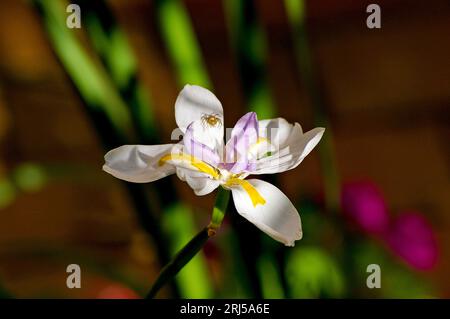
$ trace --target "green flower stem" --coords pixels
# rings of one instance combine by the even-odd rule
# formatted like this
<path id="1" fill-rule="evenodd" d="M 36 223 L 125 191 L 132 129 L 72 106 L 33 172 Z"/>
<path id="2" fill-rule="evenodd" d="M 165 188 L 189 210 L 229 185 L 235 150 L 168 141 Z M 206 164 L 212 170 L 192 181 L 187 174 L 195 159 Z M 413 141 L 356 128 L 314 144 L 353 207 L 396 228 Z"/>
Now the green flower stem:
<path id="1" fill-rule="evenodd" d="M 214 205 L 211 221 L 207 228 L 210 235 L 211 236 L 215 234 L 217 230 L 221 225 L 226 212 L 230 196 L 230 192 L 222 188 L 220 188 L 218 193 L 217 196 L 215 206 Z"/>
<path id="2" fill-rule="evenodd" d="M 155 297 L 159 290 L 168 282 L 175 277 L 182 268 L 188 264 L 191 260 L 203 247 L 209 238 L 215 235 L 218 228 L 220 227 L 226 212 L 230 196 L 229 191 L 222 188 L 220 188 L 217 195 L 212 215 L 212 219 L 209 225 L 203 229 L 182 248 L 176 255 L 162 270 L 147 295 L 147 299 L 151 299 Z"/>
<path id="3" fill-rule="evenodd" d="M 147 296 L 147 299 L 151 299 L 154 298 L 158 291 L 169 281 L 176 276 L 179 271 L 199 252 L 209 238 L 208 234 L 208 230 L 209 229 L 205 228 L 197 234 L 190 242 L 183 247 L 173 259 L 163 268 L 158 277 Z"/>

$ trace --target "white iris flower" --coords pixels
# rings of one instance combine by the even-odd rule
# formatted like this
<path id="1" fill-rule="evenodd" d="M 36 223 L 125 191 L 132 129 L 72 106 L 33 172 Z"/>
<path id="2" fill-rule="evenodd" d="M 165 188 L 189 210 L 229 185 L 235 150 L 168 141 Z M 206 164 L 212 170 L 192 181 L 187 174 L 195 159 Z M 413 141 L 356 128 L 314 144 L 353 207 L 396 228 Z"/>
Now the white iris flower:
<path id="1" fill-rule="evenodd" d="M 179 95 L 175 104 L 176 123 L 184 134 L 183 140 L 176 144 L 152 145 L 125 145 L 112 150 L 105 155 L 104 170 L 116 177 L 131 182 L 142 183 L 151 182 L 175 173 L 181 180 L 186 181 L 198 196 L 209 194 L 219 186 L 231 190 L 234 203 L 239 214 L 276 240 L 288 246 L 294 246 L 294 242 L 302 238 L 301 220 L 295 207 L 282 191 L 270 183 L 256 179 L 244 179 L 250 175 L 273 174 L 296 168 L 318 143 L 324 132 L 324 128 L 316 128 L 304 134 L 299 123 L 291 124 L 281 118 L 258 121 L 255 112 L 246 113 L 236 124 L 226 145 L 224 144 L 223 107 L 214 94 L 202 87 L 187 84 Z"/>

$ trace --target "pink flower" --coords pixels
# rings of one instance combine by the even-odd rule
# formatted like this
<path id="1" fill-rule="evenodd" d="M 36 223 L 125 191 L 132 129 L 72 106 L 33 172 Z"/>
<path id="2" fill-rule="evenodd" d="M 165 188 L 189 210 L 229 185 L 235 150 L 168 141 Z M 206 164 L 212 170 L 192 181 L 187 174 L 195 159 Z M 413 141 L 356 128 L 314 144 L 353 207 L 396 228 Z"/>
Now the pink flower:
<path id="1" fill-rule="evenodd" d="M 408 212 L 402 214 L 392 222 L 386 235 L 386 241 L 394 252 L 403 259 L 411 266 L 420 270 L 427 270 L 433 267 L 437 261 L 439 252 L 437 243 L 431 226 L 425 218 L 419 214 L 414 212 Z"/>
<path id="2" fill-rule="evenodd" d="M 370 182 L 360 181 L 362 182 L 352 182 L 344 185 L 342 191 L 342 208 L 344 213 L 366 232 L 374 234 L 381 234 L 388 228 L 389 222 L 389 218 L 385 201 L 381 192 L 376 185 Z"/>

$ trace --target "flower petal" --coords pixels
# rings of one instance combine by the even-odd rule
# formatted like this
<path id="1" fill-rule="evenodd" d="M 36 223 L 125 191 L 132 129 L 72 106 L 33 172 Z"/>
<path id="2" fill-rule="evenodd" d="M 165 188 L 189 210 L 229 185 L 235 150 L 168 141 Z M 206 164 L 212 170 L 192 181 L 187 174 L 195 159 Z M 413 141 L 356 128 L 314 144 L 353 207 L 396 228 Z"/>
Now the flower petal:
<path id="1" fill-rule="evenodd" d="M 207 195 L 216 189 L 220 184 L 219 180 L 212 179 L 208 177 L 201 173 L 195 172 L 181 168 L 177 168 L 177 175 L 182 181 L 186 181 L 190 187 L 194 190 L 195 194 L 199 196 Z"/>
<path id="2" fill-rule="evenodd" d="M 292 127 L 289 137 L 285 138 L 285 133 L 280 133 L 278 140 L 275 140 L 274 143 L 281 143 L 278 145 L 274 144 L 275 150 L 270 156 L 260 159 L 258 159 L 255 170 L 250 173 L 254 174 L 270 174 L 282 172 L 292 169 L 298 166 L 303 160 L 312 150 L 318 143 L 322 137 L 325 130 L 324 128 L 315 128 L 303 134 L 301 127 L 297 122 Z"/>
<path id="3" fill-rule="evenodd" d="M 223 109 L 221 103 L 213 93 L 206 89 L 195 85 L 186 85 L 180 93 L 175 104 L 175 116 L 177 124 L 184 134 L 189 126 L 193 123 L 192 129 L 193 129 L 192 135 L 195 140 L 209 147 L 214 150 L 221 150 L 223 143 L 224 130 L 223 123 Z"/>
<path id="4" fill-rule="evenodd" d="M 260 180 L 254 179 L 248 181 L 265 201 L 265 204 L 261 204 L 254 206 L 251 198 L 246 190 L 240 186 L 231 187 L 234 202 L 238 213 L 248 220 L 261 230 L 276 240 L 281 242 L 288 246 L 294 246 L 294 242 L 302 238 L 301 220 L 297 210 L 284 193 L 271 184 Z"/>
<path id="5" fill-rule="evenodd" d="M 273 119 L 263 120 L 259 121 L 259 136 L 263 138 L 268 139 L 272 145 L 279 149 L 286 146 L 286 142 L 290 136 L 294 127 L 294 125 L 288 122 L 283 118 L 275 118 Z"/>
<path id="6" fill-rule="evenodd" d="M 249 150 L 250 155 L 253 160 L 263 159 L 277 153 L 277 152 L 286 148 L 288 139 L 293 131 L 294 125 L 289 123 L 285 119 L 281 118 L 273 118 L 275 119 L 262 120 L 258 122 L 259 130 L 259 137 L 257 143 L 252 145 Z M 272 161 L 275 157 L 270 158 Z M 286 153 L 286 150 L 283 151 Z"/>
<path id="7" fill-rule="evenodd" d="M 257 144 L 259 135 L 258 132 L 258 122 L 256 112 L 249 112 L 239 119 L 232 131 L 231 136 L 226 145 L 226 168 L 233 173 L 239 173 L 244 170 L 248 170 L 249 162 L 251 158 L 249 151 L 253 145 Z"/>
<path id="8" fill-rule="evenodd" d="M 174 145 L 172 144 L 166 144 L 162 145 L 153 145 L 149 146 L 139 145 L 125 145 L 109 151 L 105 156 L 105 163 L 102 169 L 117 178 L 131 182 L 141 183 L 150 182 L 157 180 L 174 173 L 175 169 L 173 165 L 160 166 L 158 162 L 163 154 L 170 153 Z"/>
<path id="9" fill-rule="evenodd" d="M 218 170 L 214 167 L 203 161 L 183 151 L 185 147 L 177 148 L 173 148 L 171 153 L 166 154 L 160 158 L 158 164 L 161 166 L 170 165 L 197 173 L 198 173 L 206 177 L 217 179 L 219 178 L 219 174 Z M 181 146 L 180 144 L 176 146 Z"/>
<path id="10" fill-rule="evenodd" d="M 219 152 L 202 143 L 198 141 L 200 139 L 194 136 L 194 129 L 196 122 L 189 125 L 183 138 L 183 142 L 185 147 L 186 152 L 205 162 L 217 167 L 220 161 L 220 157 Z"/>
<path id="11" fill-rule="evenodd" d="M 180 129 L 184 132 L 191 123 L 200 120 L 205 115 L 214 115 L 223 122 L 223 109 L 221 103 L 213 93 L 202 87 L 194 85 L 185 85 L 185 86 L 178 96 L 175 105 L 175 112 L 176 122 Z"/>

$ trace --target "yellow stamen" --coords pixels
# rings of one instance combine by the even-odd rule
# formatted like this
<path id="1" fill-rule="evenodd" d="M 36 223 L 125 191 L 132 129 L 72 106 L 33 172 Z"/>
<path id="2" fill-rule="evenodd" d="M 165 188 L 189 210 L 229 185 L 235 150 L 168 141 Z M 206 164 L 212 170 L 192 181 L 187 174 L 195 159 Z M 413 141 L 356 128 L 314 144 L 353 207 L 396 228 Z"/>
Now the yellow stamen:
<path id="1" fill-rule="evenodd" d="M 263 198 L 252 184 L 245 180 L 237 178 L 231 178 L 226 182 L 225 186 L 230 186 L 239 185 L 246 191 L 250 198 L 254 207 L 255 207 L 259 204 L 264 205 L 267 201 Z"/>
<path id="2" fill-rule="evenodd" d="M 167 154 L 160 158 L 159 163 L 160 166 L 164 165 L 166 162 L 171 161 L 187 161 L 191 165 L 198 169 L 200 171 L 207 174 L 216 179 L 220 176 L 219 174 L 213 167 L 206 163 L 191 155 L 185 154 L 186 153 L 181 153 L 179 154 Z"/>

